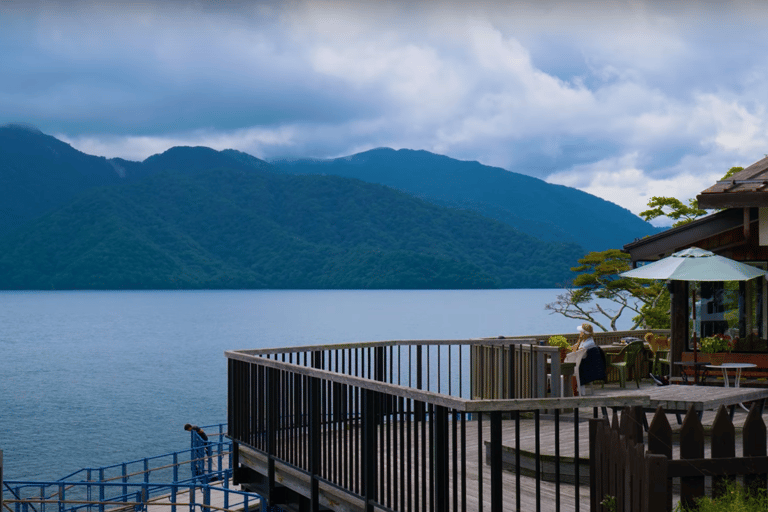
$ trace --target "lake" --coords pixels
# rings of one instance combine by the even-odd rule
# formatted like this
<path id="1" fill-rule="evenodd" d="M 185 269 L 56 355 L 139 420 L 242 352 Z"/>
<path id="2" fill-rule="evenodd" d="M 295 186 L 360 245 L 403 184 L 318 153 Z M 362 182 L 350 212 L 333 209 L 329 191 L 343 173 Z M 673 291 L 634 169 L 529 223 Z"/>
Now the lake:
<path id="1" fill-rule="evenodd" d="M 4 478 L 8 480 L 56 480 L 78 469 L 107 465 L 187 448 L 190 435 L 181 428 L 187 422 L 200 425 L 226 422 L 226 350 L 401 339 L 457 339 L 549 333 L 575 332 L 577 321 L 544 310 L 562 290 L 532 290 L 380 291 L 102 291 L 0 292 L 0 450 L 4 451 Z M 629 327 L 629 316 L 619 328 Z"/>

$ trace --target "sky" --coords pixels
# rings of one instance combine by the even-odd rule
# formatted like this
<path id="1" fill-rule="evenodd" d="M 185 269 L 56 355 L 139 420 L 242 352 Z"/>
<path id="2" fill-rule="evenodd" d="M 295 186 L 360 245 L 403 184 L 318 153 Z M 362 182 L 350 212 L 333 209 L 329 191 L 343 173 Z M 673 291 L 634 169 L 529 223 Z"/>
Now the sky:
<path id="1" fill-rule="evenodd" d="M 579 189 L 618 204 L 637 214 L 644 210 L 651 196 L 673 196 L 685 201 L 715 183 L 731 166 L 747 166 L 768 154 L 768 6 L 757 2 L 530 1 L 478 2 L 426 1 L 403 2 L 329 1 L 99 1 L 44 2 L 0 0 L 0 123 L 28 123 L 88 154 L 139 160 L 179 145 L 237 149 L 263 159 L 340 157 L 379 147 L 421 149 L 463 160 L 472 160 Z"/>

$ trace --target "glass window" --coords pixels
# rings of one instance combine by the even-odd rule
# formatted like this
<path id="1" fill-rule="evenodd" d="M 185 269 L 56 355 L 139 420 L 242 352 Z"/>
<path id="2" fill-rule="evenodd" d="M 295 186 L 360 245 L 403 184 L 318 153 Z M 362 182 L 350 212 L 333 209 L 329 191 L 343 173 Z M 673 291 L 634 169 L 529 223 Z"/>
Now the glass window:
<path id="1" fill-rule="evenodd" d="M 768 291 L 765 278 L 758 278 L 747 281 L 711 282 L 690 283 L 696 290 L 695 321 L 693 314 L 689 319 L 689 326 L 698 338 L 721 334 L 737 340 L 734 346 L 734 352 L 768 352 L 768 301 L 766 295 Z M 760 269 L 766 269 L 766 263 L 749 262 Z M 693 346 L 689 343 L 688 350 L 692 350 Z M 691 299 L 689 296 L 689 309 Z"/>

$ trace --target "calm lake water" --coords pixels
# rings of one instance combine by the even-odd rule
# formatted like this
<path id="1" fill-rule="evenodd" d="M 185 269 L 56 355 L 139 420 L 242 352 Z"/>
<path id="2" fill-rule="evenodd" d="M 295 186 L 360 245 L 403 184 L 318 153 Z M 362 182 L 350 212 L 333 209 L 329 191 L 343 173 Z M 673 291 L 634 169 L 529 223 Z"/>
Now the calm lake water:
<path id="1" fill-rule="evenodd" d="M 505 335 L 574 332 L 578 321 L 544 311 L 544 304 L 553 301 L 560 290 L 466 290 L 457 291 L 168 291 L 0 292 L 0 450 L 4 451 L 4 477 L 8 480 L 55 480 L 81 468 L 107 465 L 188 448 L 189 436 L 182 428 L 184 423 L 212 424 L 226 421 L 226 350 L 348 342 L 405 339 L 458 339 Z"/>

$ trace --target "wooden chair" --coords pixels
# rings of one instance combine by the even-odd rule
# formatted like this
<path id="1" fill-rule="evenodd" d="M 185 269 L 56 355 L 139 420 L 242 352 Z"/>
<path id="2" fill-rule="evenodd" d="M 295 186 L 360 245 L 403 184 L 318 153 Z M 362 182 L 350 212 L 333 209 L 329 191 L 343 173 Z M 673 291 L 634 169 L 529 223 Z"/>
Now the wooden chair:
<path id="1" fill-rule="evenodd" d="M 628 369 L 635 367 L 638 361 L 638 356 L 642 356 L 644 349 L 644 342 L 641 340 L 628 343 L 618 354 L 616 354 L 609 363 L 611 367 L 616 368 L 619 375 L 620 387 L 625 388 L 628 375 Z M 639 389 L 640 373 L 637 369 L 634 373 L 634 379 Z"/>

